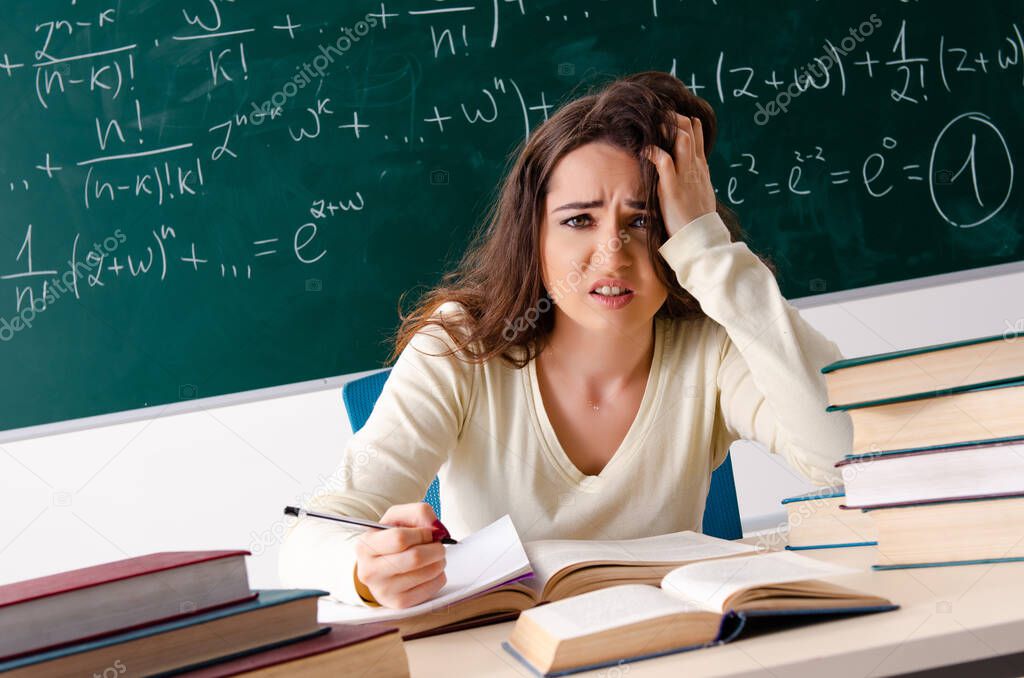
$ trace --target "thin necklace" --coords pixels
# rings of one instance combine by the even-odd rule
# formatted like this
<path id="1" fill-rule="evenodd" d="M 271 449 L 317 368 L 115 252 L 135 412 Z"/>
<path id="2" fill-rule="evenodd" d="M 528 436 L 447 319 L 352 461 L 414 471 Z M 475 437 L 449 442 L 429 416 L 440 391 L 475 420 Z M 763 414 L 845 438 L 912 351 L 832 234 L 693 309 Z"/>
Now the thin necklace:
<path id="1" fill-rule="evenodd" d="M 592 411 L 596 413 L 600 411 L 600 404 L 588 398 L 587 401 L 587 405 L 590 407 Z M 612 401 L 617 398 L 619 394 L 614 395 L 616 396 L 609 397 L 604 400 L 607 401 Z M 619 393 L 629 388 L 631 384 L 626 384 L 620 391 Z"/>
<path id="2" fill-rule="evenodd" d="M 587 405 L 590 407 L 592 411 L 596 413 L 600 411 L 600 404 L 588 398 L 587 401 Z M 653 352 L 652 356 L 651 365 L 649 366 L 648 375 L 644 379 L 645 385 L 649 378 L 649 370 L 654 369 L 653 360 Z M 628 384 L 622 389 L 628 388 Z M 612 400 L 609 398 L 605 400 Z"/>
<path id="3" fill-rule="evenodd" d="M 599 403 L 587 398 L 587 405 L 593 412 L 598 413 L 601 407 Z M 649 369 L 653 369 L 653 352 L 652 354 L 652 361 Z M 649 378 L 649 372 L 648 375 L 645 379 L 645 385 Z M 652 328 L 652 334 L 656 332 L 656 328 Z M 653 345 L 651 350 L 653 351 Z"/>

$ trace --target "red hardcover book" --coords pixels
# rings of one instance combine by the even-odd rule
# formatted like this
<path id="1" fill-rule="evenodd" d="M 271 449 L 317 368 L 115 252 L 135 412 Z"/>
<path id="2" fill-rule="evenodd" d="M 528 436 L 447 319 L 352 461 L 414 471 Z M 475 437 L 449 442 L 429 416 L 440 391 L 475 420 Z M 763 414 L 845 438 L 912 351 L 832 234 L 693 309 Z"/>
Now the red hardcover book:
<path id="1" fill-rule="evenodd" d="M 409 675 L 407 657 L 397 628 L 383 623 L 372 623 L 360 625 L 330 624 L 330 632 L 313 638 L 290 643 L 265 651 L 214 664 L 182 674 L 188 678 L 223 678 L 244 674 L 254 677 L 286 676 L 290 678 L 316 678 L 326 675 L 370 675 L 382 678 L 402 678 Z"/>
<path id="2" fill-rule="evenodd" d="M 0 659 L 90 639 L 251 599 L 256 595 L 249 587 L 244 558 L 250 552 L 242 550 L 161 552 L 63 572 L 0 586 Z"/>

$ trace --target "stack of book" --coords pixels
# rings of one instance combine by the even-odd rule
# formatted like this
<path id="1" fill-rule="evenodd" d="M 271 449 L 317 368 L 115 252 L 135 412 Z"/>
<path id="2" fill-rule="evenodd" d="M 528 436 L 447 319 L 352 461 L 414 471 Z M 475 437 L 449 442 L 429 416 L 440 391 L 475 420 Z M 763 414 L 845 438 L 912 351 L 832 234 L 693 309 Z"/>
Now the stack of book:
<path id="1" fill-rule="evenodd" d="M 322 625 L 317 622 L 317 600 L 327 592 L 316 590 L 250 590 L 244 558 L 249 551 L 165 551 L 0 586 L 0 673 L 13 677 L 108 676 L 143 676 L 183 672 L 209 678 L 242 674 L 261 675 L 317 676 L 349 665 L 374 666 L 374 675 L 408 676 L 408 666 L 400 637 L 395 627 Z"/>
<path id="2" fill-rule="evenodd" d="M 838 361 L 822 368 L 827 384 L 831 411 L 848 411 L 854 426 L 853 452 L 840 462 L 845 495 L 843 509 L 864 512 L 874 524 L 882 562 L 872 567 L 884 569 L 1024 560 L 1024 332 L 1006 334 Z"/>

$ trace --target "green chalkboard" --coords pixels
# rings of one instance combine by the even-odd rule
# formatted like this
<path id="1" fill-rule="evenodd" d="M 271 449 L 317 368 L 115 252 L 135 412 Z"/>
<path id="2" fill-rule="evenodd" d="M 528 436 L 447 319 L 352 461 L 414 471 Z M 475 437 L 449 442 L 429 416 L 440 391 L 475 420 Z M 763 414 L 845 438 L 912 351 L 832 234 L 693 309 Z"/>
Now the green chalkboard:
<path id="1" fill-rule="evenodd" d="M 495 193 L 508 154 L 558 105 L 608 77 L 651 68 L 673 72 L 715 106 L 722 124 L 710 171 L 720 196 L 737 211 L 754 248 L 774 257 L 786 296 L 800 297 L 1022 260 L 1022 200 L 1013 166 L 1024 145 L 1024 25 L 1019 2 L 943 2 L 879 3 L 632 0 L 447 2 L 166 0 L 121 3 L 13 0 L 0 27 L 0 291 L 0 429 L 6 430 L 309 381 L 382 366 L 401 291 L 433 284 L 456 260 Z M 810 82 L 806 69 L 831 57 L 833 65 Z"/>

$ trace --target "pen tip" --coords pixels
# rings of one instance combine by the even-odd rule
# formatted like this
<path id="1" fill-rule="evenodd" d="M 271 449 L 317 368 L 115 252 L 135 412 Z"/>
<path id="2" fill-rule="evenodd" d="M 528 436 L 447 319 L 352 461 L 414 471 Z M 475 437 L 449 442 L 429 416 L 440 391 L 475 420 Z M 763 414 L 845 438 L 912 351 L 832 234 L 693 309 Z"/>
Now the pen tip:
<path id="1" fill-rule="evenodd" d="M 295 507 L 289 506 L 284 507 L 284 514 L 288 515 L 297 516 L 299 515 L 299 510 Z"/>

